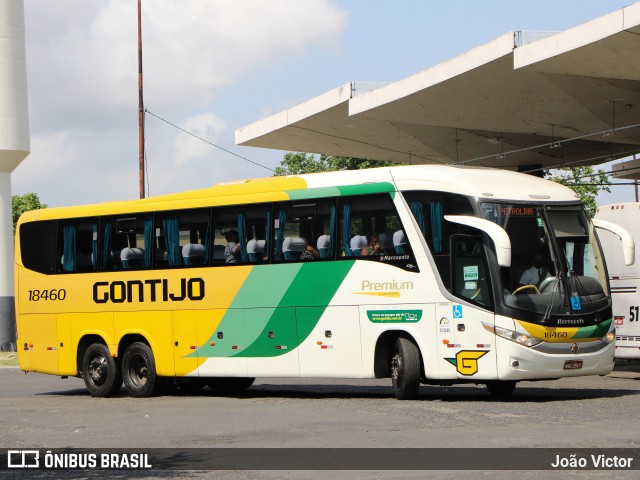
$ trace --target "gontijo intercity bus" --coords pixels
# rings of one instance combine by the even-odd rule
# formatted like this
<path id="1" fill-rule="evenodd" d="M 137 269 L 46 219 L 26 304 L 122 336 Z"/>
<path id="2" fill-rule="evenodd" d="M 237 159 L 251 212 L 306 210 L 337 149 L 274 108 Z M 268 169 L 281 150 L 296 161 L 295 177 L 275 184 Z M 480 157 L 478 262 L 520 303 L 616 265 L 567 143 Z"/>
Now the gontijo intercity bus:
<path id="1" fill-rule="evenodd" d="M 208 385 L 216 392 L 248 388 L 256 377 L 390 378 L 397 399 L 416 398 L 420 384 L 447 385 L 459 383 L 485 384 L 492 395 L 510 395 L 518 381 L 607 374 L 612 370 L 615 332 L 607 273 L 593 224 L 572 190 L 539 178 L 502 170 L 445 166 L 409 166 L 236 181 L 194 191 L 139 200 L 33 211 L 22 215 L 17 227 L 15 261 L 18 346 L 20 369 L 62 376 L 80 376 L 93 396 L 110 396 L 124 387 L 136 398 L 158 394 L 170 382 L 188 390 Z M 622 237 L 627 263 L 633 262 L 634 248 L 630 234 L 611 222 L 600 225 Z M 540 268 L 539 281 L 521 281 L 532 261 Z"/>

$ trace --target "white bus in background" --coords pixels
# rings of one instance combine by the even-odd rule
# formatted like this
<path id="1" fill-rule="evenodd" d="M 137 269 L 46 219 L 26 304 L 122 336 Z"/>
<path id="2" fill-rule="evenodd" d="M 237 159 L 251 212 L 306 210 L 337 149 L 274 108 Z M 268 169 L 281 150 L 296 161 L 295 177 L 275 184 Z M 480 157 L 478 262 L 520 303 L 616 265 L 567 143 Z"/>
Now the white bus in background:
<path id="1" fill-rule="evenodd" d="M 616 331 L 615 350 L 615 358 L 640 359 L 640 270 L 637 265 L 625 265 L 622 244 L 619 237 L 606 231 L 599 231 L 599 236 L 605 257 L 610 281 L 613 306 L 613 313 Z M 640 241 L 640 203 L 621 203 L 602 206 L 598 208 L 595 219 L 614 223 L 622 226 L 630 232 L 635 242 Z"/>

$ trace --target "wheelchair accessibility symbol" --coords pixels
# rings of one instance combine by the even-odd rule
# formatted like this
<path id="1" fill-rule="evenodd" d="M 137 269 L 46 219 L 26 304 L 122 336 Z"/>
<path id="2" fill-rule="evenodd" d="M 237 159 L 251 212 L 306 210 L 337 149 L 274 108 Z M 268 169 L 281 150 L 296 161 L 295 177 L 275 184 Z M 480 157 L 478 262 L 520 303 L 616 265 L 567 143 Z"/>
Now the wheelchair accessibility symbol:
<path id="1" fill-rule="evenodd" d="M 463 318 L 463 309 L 462 305 L 454 305 L 452 306 L 453 310 L 453 318 L 455 319 L 459 319 Z"/>

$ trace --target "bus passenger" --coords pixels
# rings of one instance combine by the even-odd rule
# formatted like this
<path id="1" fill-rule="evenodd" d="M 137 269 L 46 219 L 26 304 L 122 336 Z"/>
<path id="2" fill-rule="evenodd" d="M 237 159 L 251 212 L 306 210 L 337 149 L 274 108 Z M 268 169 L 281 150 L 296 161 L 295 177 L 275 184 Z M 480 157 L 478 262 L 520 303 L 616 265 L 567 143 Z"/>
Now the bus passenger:
<path id="1" fill-rule="evenodd" d="M 237 230 L 230 230 L 224 234 L 225 238 L 228 243 L 225 249 L 224 254 L 225 263 L 238 263 L 240 259 L 240 254 L 241 248 L 239 244 L 239 236 Z"/>
<path id="2" fill-rule="evenodd" d="M 368 236 L 367 235 L 368 245 L 366 248 L 363 248 L 360 254 L 361 256 L 380 255 L 382 250 L 377 235 L 372 235 Z"/>
<path id="3" fill-rule="evenodd" d="M 305 248 L 302 252 L 300 256 L 301 261 L 302 260 L 314 260 L 318 258 L 320 258 L 320 254 L 318 250 L 312 245 L 307 242 L 303 237 L 303 241 L 304 239 L 306 244 L 307 243 Z"/>

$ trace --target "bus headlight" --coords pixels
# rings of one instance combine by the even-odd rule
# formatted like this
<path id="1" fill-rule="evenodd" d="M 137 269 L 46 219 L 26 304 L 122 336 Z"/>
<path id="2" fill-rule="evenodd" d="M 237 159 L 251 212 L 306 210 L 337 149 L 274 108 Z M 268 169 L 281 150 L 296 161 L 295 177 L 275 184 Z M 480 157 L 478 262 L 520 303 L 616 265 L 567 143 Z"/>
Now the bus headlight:
<path id="1" fill-rule="evenodd" d="M 606 334 L 603 338 L 602 336 L 602 341 L 609 344 L 613 342 L 615 339 L 615 329 Z"/>
<path id="2" fill-rule="evenodd" d="M 501 337 L 514 342 L 528 347 L 532 347 L 542 342 L 543 341 L 536 338 L 523 333 L 516 332 L 508 329 L 488 324 L 482 322 L 483 327 L 487 330 Z"/>

